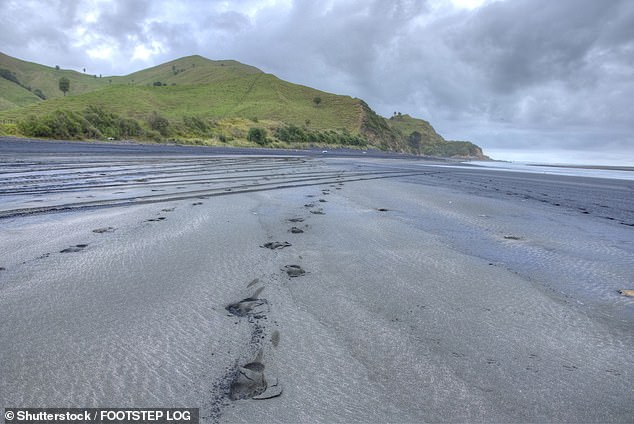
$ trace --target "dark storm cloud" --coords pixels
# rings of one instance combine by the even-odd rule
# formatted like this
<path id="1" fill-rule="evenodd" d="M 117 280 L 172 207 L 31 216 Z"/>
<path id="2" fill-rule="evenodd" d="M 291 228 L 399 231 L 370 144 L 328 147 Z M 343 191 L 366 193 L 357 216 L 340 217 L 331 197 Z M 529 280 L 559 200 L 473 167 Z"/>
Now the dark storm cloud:
<path id="1" fill-rule="evenodd" d="M 317 2 L 305 0 L 269 2 L 246 0 L 227 2 L 200 0 L 186 2 L 160 1 L 0 1 L 2 7 L 0 41 L 2 51 L 28 60 L 77 68 L 86 65 L 97 72 L 123 74 L 188 54 L 199 54 L 214 59 L 237 59 L 293 82 L 365 99 L 371 106 L 386 117 L 397 111 L 428 119 L 448 139 L 470 139 L 488 148 L 535 146 L 586 149 L 607 147 L 633 152 L 634 123 L 629 107 L 634 94 L 634 2 L 627 0 L 520 0 L 490 1 L 473 10 L 452 8 L 447 0 L 393 1 L 346 0 Z M 147 53 L 131 60 L 137 48 Z M 98 49 L 112 49 L 107 59 Z"/>
<path id="2" fill-rule="evenodd" d="M 614 124 L 631 124 L 629 117 L 624 114 L 627 98 L 617 93 L 633 93 L 632 66 L 634 55 L 634 3 L 627 1 L 598 2 L 593 0 L 555 1 L 533 1 L 495 3 L 481 9 L 462 24 L 461 31 L 448 38 L 450 47 L 456 51 L 462 65 L 480 74 L 493 98 L 503 102 L 512 113 L 506 119 L 524 119 L 536 123 L 550 116 L 555 124 L 579 124 L 590 121 L 602 122 L 608 120 Z"/>

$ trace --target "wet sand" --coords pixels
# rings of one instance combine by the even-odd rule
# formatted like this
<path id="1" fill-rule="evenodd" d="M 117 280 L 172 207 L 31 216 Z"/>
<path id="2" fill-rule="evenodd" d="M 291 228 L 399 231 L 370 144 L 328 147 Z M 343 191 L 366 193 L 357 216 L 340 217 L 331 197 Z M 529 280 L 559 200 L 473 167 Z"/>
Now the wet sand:
<path id="1" fill-rule="evenodd" d="M 6 406 L 93 407 L 200 407 L 203 422 L 536 422 L 629 422 L 634 415 L 631 353 L 634 349 L 634 300 L 617 292 L 633 288 L 634 257 L 631 182 L 508 174 L 498 171 L 439 168 L 432 162 L 401 159 L 277 156 L 219 156 L 111 150 L 88 154 L 1 151 L 0 194 L 0 402 Z"/>

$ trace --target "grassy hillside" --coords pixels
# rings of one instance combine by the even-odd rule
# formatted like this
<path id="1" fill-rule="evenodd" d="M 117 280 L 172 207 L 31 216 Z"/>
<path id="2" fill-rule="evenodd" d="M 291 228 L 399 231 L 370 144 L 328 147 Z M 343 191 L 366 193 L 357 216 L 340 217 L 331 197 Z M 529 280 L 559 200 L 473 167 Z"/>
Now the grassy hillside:
<path id="1" fill-rule="evenodd" d="M 481 155 L 468 143 L 448 143 L 425 121 L 402 115 L 387 120 L 376 114 L 363 100 L 328 93 L 308 87 L 287 82 L 253 67 L 234 61 L 212 61 L 199 56 L 189 56 L 124 76 L 101 78 L 25 62 L 0 54 L 0 70 L 7 78 L 0 78 L 0 133 L 55 138 L 131 138 L 159 140 L 169 139 L 189 143 L 215 144 L 228 142 L 244 145 L 292 146 L 315 145 L 373 147 L 387 150 L 437 155 Z M 62 75 L 69 79 L 71 90 L 64 98 L 57 85 Z"/>
<path id="2" fill-rule="evenodd" d="M 387 120 L 391 128 L 399 132 L 411 151 L 420 154 L 452 157 L 453 156 L 487 158 L 483 154 L 480 148 L 472 143 L 464 141 L 447 141 L 435 131 L 429 122 L 421 119 L 414 118 L 406 114 L 399 114 L 393 116 Z"/>
<path id="3" fill-rule="evenodd" d="M 346 129 L 350 131 L 358 130 L 358 125 L 361 109 L 357 107 L 359 102 L 349 97 L 333 95 L 305 87 L 284 82 L 271 75 L 265 74 L 257 74 L 212 84 L 161 86 L 138 86 L 112 85 L 99 90 L 83 94 L 52 99 L 45 102 L 38 102 L 25 108 L 5 111 L 0 114 L 2 118 L 16 120 L 25 115 L 33 114 L 38 115 L 52 112 L 56 110 L 67 110 L 79 112 L 92 105 L 102 107 L 113 113 L 143 120 L 155 110 L 171 120 L 179 120 L 184 116 L 197 116 L 206 119 L 219 119 L 231 117 L 266 119 L 299 125 L 317 129 Z M 319 95 L 323 101 L 317 106 L 312 100 Z"/>
<path id="4" fill-rule="evenodd" d="M 211 83 L 263 73 L 259 69 L 236 61 L 228 60 L 214 61 L 195 55 L 178 59 L 150 68 L 146 69 L 121 77 L 107 77 L 114 84 L 151 85 L 159 82 L 165 85 L 186 85 Z"/>
<path id="5" fill-rule="evenodd" d="M 12 98 L 20 97 L 27 100 L 26 104 L 39 102 L 43 99 L 33 94 L 38 90 L 46 99 L 62 97 L 63 93 L 59 89 L 59 79 L 64 76 L 70 80 L 70 89 L 68 94 L 78 94 L 100 89 L 109 83 L 106 79 L 80 73 L 75 71 L 58 69 L 16 59 L 0 53 L 0 71 L 13 74 L 17 82 L 0 77 L 0 82 L 13 84 L 12 88 L 5 90 L 5 84 L 0 89 L 0 110 L 4 109 L 2 105 L 7 101 L 12 104 L 19 106 L 26 105 L 12 101 Z"/>
<path id="6" fill-rule="evenodd" d="M 420 119 L 414 118 L 407 114 L 400 115 L 395 115 L 389 118 L 388 122 L 391 127 L 401 132 L 404 136 L 408 137 L 415 131 L 419 132 L 422 136 L 423 142 L 429 144 L 440 143 L 445 141 L 434 129 L 427 121 Z"/>
<path id="7" fill-rule="evenodd" d="M 46 99 L 53 99 L 65 96 L 59 89 L 59 80 L 63 77 L 69 78 L 70 84 L 69 96 L 93 92 L 114 85 L 135 85 L 152 86 L 155 82 L 167 85 L 185 85 L 213 83 L 262 73 L 259 69 L 233 61 L 212 61 L 199 56 L 191 56 L 179 59 L 125 76 L 104 76 L 83 74 L 75 71 L 58 69 L 16 59 L 0 53 L 0 75 L 4 71 L 12 74 L 17 82 L 0 77 L 0 111 L 14 107 L 18 107 L 40 102 L 41 98 L 33 94 L 38 89 Z"/>
<path id="8" fill-rule="evenodd" d="M 22 107 L 39 102 L 41 99 L 30 91 L 13 82 L 3 78 L 0 78 L 0 93 L 3 93 L 0 97 L 0 110 Z"/>

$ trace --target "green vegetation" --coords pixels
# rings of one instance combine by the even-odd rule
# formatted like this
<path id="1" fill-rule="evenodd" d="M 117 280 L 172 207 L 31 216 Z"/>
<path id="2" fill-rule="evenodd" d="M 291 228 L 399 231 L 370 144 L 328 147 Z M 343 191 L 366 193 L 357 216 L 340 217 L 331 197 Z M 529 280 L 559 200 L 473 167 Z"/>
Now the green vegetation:
<path id="1" fill-rule="evenodd" d="M 265 129 L 256 127 L 251 127 L 253 128 L 250 128 L 247 136 L 247 140 L 254 142 L 259 145 L 266 145 L 268 141 L 267 140 L 267 133 Z"/>
<path id="2" fill-rule="evenodd" d="M 307 143 L 311 145 L 330 145 L 353 146 L 365 147 L 367 144 L 367 140 L 360 136 L 351 134 L 345 129 L 339 132 L 333 130 L 323 131 L 313 131 L 290 124 L 276 129 L 275 135 L 278 140 L 290 143 Z"/>
<path id="3" fill-rule="evenodd" d="M 484 157 L 480 148 L 472 143 L 464 141 L 447 141 L 437 133 L 427 121 L 414 118 L 408 115 L 394 112 L 395 113 L 387 122 L 393 130 L 398 131 L 405 139 L 411 152 L 418 154 L 427 155 L 449 157 Z"/>
<path id="4" fill-rule="evenodd" d="M 185 57 L 125 76 L 99 77 L 22 61 L 0 54 L 0 133 L 36 137 L 79 139 L 129 138 L 211 145 L 227 143 L 242 146 L 294 147 L 315 146 L 373 148 L 419 154 L 477 156 L 480 149 L 468 142 L 451 143 L 446 141 L 425 121 L 399 114 L 389 119 L 378 116 L 363 100 L 328 93 L 281 80 L 256 68 L 233 61 L 213 61 L 197 56 Z"/>
<path id="5" fill-rule="evenodd" d="M 59 89 L 64 93 L 64 97 L 69 90 L 70 86 L 70 82 L 68 78 L 64 77 L 61 77 L 59 81 Z"/>
<path id="6" fill-rule="evenodd" d="M 154 110 L 148 119 L 148 124 L 151 130 L 158 132 L 162 136 L 168 136 L 170 132 L 170 124 L 168 120 L 164 117 L 159 114 Z"/>
<path id="7" fill-rule="evenodd" d="M 115 114 L 106 112 L 102 109 L 95 107 L 90 107 L 81 113 L 71 111 L 57 110 L 51 113 L 39 116 L 31 115 L 24 119 L 18 121 L 17 128 L 23 135 L 34 137 L 42 137 L 60 139 L 93 139 L 139 137 L 144 134 L 139 123 L 132 119 L 123 118 Z"/>

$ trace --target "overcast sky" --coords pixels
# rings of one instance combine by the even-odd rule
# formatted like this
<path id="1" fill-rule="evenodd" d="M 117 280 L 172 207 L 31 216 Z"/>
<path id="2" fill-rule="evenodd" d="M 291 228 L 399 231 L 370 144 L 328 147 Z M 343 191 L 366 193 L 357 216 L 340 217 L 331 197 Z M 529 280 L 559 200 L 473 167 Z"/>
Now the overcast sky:
<path id="1" fill-rule="evenodd" d="M 211 59 L 234 59 L 259 68 L 288 81 L 363 99 L 386 118 L 396 111 L 427 119 L 446 139 L 472 140 L 498 159 L 574 162 L 602 162 L 617 160 L 634 166 L 634 0 L 422 0 L 418 1 L 364 0 L 237 0 L 225 1 L 203 0 L 0 0 L 0 51 L 25 60 L 106 75 L 121 75 L 183 56 L 198 54 Z"/>

